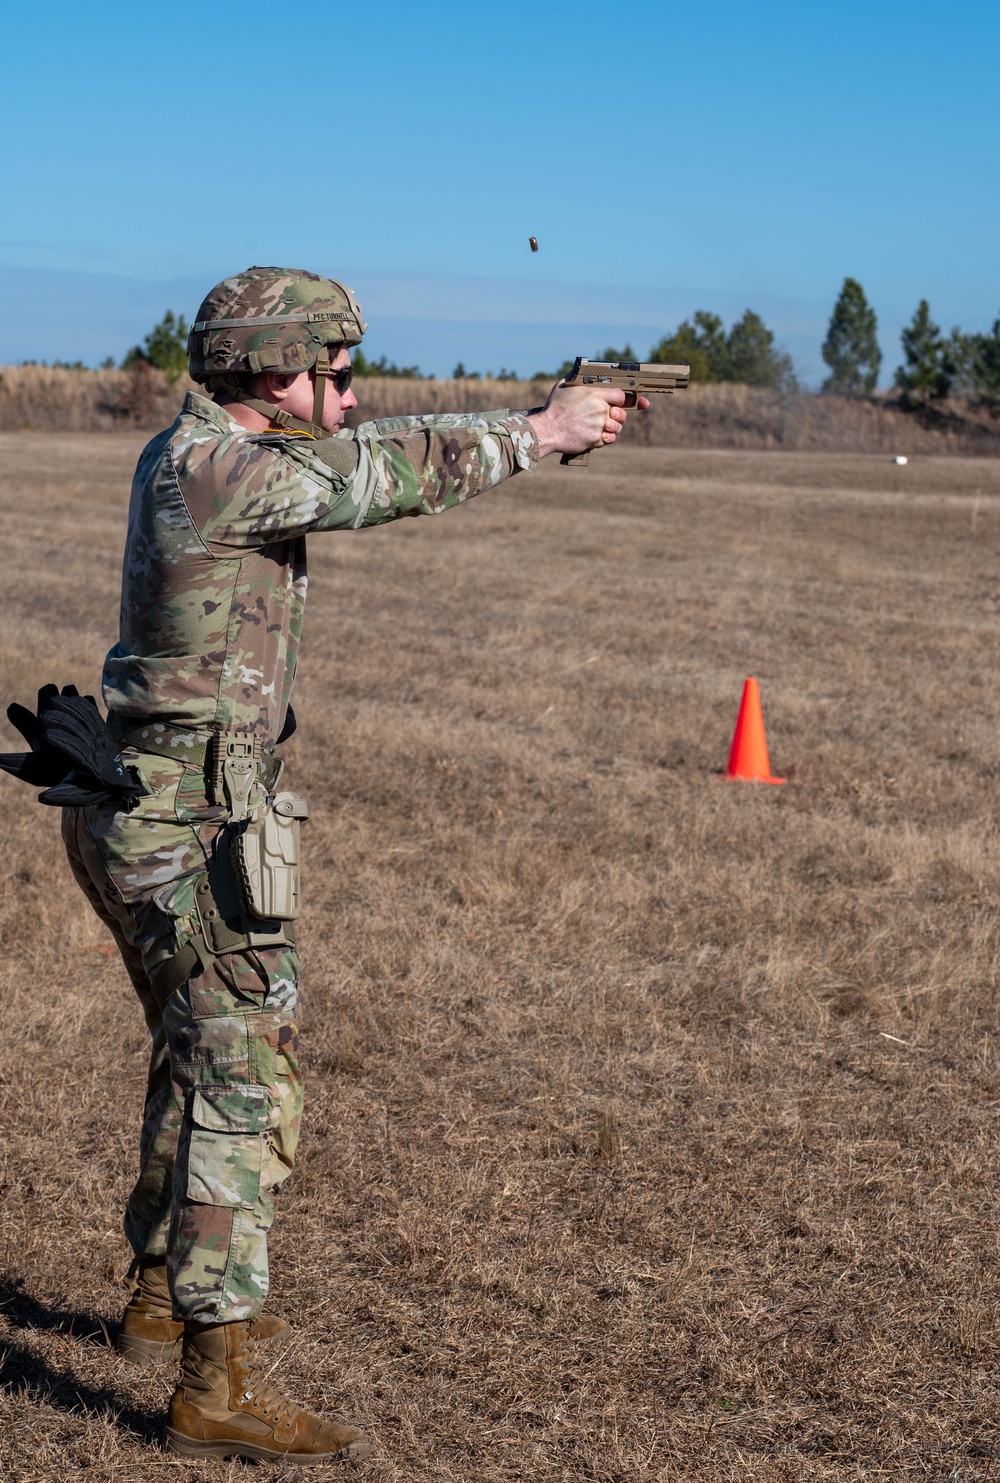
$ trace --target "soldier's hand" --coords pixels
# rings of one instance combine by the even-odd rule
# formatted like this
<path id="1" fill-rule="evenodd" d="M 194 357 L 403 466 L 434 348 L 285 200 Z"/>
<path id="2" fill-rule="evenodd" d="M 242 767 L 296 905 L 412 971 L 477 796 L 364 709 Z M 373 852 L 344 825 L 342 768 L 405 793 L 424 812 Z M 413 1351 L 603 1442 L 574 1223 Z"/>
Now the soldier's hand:
<path id="1" fill-rule="evenodd" d="M 553 388 L 543 408 L 530 414 L 540 445 L 540 458 L 554 452 L 574 454 L 604 444 L 613 443 L 626 419 L 626 392 L 620 388 L 581 386 L 566 387 L 560 382 Z M 642 410 L 649 407 L 648 397 L 640 397 L 637 404 Z"/>

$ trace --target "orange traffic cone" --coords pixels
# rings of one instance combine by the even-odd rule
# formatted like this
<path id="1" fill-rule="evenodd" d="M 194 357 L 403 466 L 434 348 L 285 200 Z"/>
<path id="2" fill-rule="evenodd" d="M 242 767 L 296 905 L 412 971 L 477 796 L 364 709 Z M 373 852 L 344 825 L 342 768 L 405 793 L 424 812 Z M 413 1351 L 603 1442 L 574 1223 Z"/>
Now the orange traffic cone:
<path id="1" fill-rule="evenodd" d="M 786 779 L 771 776 L 769 759 L 757 680 L 753 678 L 746 678 L 725 774 L 727 780 L 757 781 L 772 784 L 782 784 Z"/>

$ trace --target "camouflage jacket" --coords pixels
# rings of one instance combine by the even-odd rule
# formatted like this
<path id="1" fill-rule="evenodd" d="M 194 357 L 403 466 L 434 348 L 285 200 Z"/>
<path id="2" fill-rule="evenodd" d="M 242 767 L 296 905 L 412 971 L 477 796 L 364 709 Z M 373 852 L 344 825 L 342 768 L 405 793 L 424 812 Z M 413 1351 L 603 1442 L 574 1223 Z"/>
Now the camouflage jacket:
<path id="1" fill-rule="evenodd" d="M 439 513 L 536 464 L 537 438 L 525 415 L 505 412 L 385 419 L 323 440 L 273 431 L 250 433 L 208 398 L 189 393 L 175 424 L 146 445 L 133 480 L 123 574 L 119 640 L 104 662 L 103 693 L 109 714 L 128 727 L 148 718 L 195 730 L 246 730 L 259 734 L 263 744 L 274 743 L 284 723 L 294 675 L 306 593 L 306 531 L 358 529 L 406 514 Z"/>

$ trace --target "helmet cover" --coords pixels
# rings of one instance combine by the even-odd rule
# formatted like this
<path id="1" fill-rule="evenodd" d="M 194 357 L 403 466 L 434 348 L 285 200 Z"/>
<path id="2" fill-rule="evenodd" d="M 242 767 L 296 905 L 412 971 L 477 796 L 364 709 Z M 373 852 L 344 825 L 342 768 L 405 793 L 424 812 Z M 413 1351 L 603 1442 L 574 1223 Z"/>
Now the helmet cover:
<path id="1" fill-rule="evenodd" d="M 352 290 L 336 281 L 306 271 L 254 266 L 217 284 L 203 300 L 188 338 L 189 370 L 193 380 L 201 383 L 213 376 L 269 370 L 292 374 L 312 369 L 324 347 L 359 345 L 367 326 Z"/>

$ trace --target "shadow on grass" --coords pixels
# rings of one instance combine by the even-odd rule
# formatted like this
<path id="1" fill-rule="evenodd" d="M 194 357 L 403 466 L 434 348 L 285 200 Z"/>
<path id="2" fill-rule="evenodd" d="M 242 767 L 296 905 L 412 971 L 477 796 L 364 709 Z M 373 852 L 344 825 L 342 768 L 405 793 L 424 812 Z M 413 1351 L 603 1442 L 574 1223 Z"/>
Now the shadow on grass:
<path id="1" fill-rule="evenodd" d="M 117 1321 L 109 1323 L 95 1314 L 42 1304 L 25 1290 L 23 1279 L 0 1275 L 0 1315 L 17 1328 L 64 1333 L 80 1341 L 113 1348 L 119 1328 Z"/>
<path id="2" fill-rule="evenodd" d="M 78 1414 L 82 1412 L 105 1420 L 112 1419 L 121 1430 L 131 1433 L 148 1444 L 158 1445 L 162 1435 L 162 1415 L 136 1408 L 129 1399 L 111 1387 L 96 1387 L 85 1383 L 71 1371 L 58 1369 L 23 1344 L 0 1338 L 0 1390 L 66 1411 Z M 112 1348 L 119 1325 L 108 1324 L 96 1314 L 43 1305 L 24 1290 L 23 1281 L 0 1276 L 0 1315 L 16 1328 L 67 1334 L 81 1342 Z"/>

